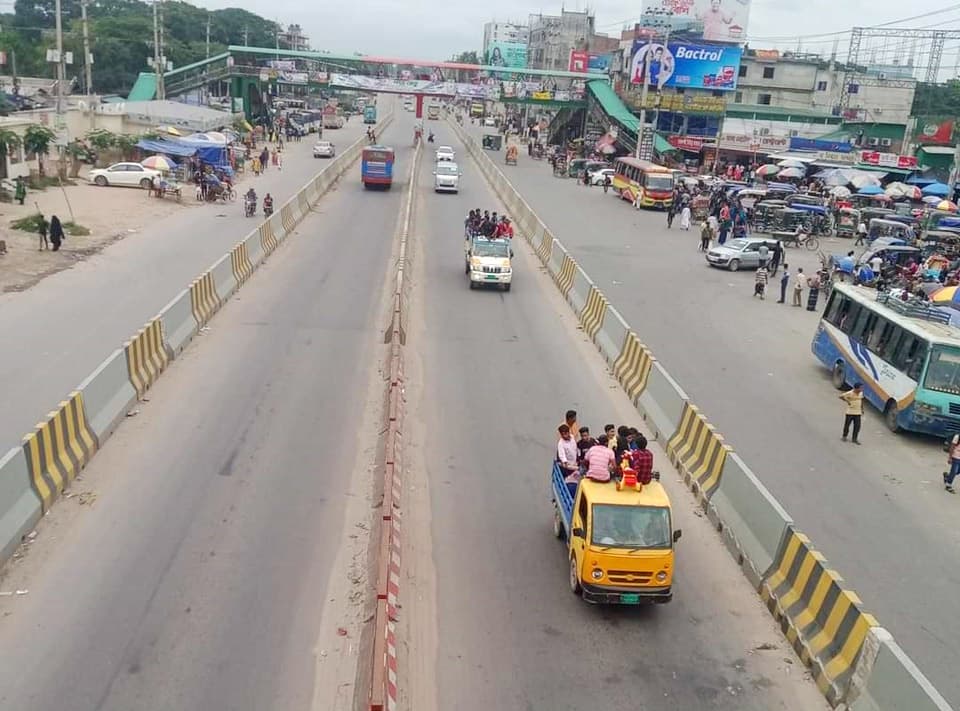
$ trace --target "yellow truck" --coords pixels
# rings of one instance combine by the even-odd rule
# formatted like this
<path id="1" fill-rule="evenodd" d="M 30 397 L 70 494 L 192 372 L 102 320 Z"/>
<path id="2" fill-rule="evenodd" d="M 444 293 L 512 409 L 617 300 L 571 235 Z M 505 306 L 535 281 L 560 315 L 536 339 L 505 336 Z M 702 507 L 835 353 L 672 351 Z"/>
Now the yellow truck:
<path id="1" fill-rule="evenodd" d="M 646 483 L 623 485 L 613 481 L 605 483 L 583 478 L 576 485 L 566 482 L 559 466 L 555 461 L 552 474 L 555 535 L 566 542 L 565 550 L 569 567 L 569 582 L 572 592 L 590 603 L 634 605 L 648 603 L 668 603 L 672 598 L 672 583 L 674 572 L 674 546 L 681 536 L 681 530 L 672 530 L 672 511 L 670 501 L 656 474 Z"/>

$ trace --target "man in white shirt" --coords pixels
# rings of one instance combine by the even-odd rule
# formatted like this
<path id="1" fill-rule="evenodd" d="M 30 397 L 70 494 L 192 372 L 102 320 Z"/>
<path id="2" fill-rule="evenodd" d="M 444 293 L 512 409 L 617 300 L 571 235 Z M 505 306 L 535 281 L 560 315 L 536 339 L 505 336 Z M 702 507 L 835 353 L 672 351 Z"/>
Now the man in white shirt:
<path id="1" fill-rule="evenodd" d="M 570 427 L 566 424 L 561 424 L 558 429 L 560 436 L 557 447 L 557 461 L 559 462 L 561 470 L 565 478 L 574 477 L 579 474 L 578 457 L 578 450 L 576 442 L 571 432 Z"/>
<path id="2" fill-rule="evenodd" d="M 861 221 L 858 226 L 857 231 L 857 238 L 854 245 L 863 245 L 868 233 L 867 226 L 865 222 Z"/>
<path id="3" fill-rule="evenodd" d="M 881 274 L 881 270 L 883 263 L 883 259 L 879 255 L 875 255 L 874 257 L 869 260 L 870 268 L 878 278 Z"/>

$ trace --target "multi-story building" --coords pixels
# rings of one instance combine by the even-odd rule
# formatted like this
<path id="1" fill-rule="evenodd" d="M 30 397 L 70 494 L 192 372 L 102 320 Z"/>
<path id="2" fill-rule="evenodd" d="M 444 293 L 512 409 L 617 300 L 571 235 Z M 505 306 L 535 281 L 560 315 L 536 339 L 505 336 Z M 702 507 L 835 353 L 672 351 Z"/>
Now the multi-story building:
<path id="1" fill-rule="evenodd" d="M 528 66 L 532 68 L 554 70 L 568 70 L 571 50 L 588 49 L 591 38 L 595 36 L 595 17 L 588 12 L 576 12 L 563 10 L 560 16 L 529 15 Z"/>
<path id="2" fill-rule="evenodd" d="M 492 41 L 493 42 L 518 43 L 527 44 L 529 40 L 529 26 L 517 23 L 492 21 L 484 24 L 483 33 L 483 51 L 487 51 Z"/>
<path id="3" fill-rule="evenodd" d="M 278 35 L 278 44 L 283 48 L 293 51 L 310 51 L 310 46 L 309 39 L 303 32 L 300 24 L 290 24 L 286 31 L 280 31 Z"/>

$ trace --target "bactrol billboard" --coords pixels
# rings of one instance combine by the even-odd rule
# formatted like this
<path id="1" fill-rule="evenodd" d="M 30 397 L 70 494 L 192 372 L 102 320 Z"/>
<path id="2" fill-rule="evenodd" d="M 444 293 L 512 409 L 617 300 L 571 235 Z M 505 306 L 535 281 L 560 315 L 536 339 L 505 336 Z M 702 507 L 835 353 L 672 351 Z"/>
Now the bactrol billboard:
<path id="1" fill-rule="evenodd" d="M 631 68 L 631 83 L 642 85 L 645 81 L 653 89 L 668 87 L 731 91 L 736 89 L 742 52 L 739 47 L 726 45 L 711 45 L 671 42 L 667 45 L 655 42 L 647 43 L 639 41 L 634 44 Z"/>
<path id="2" fill-rule="evenodd" d="M 526 43 L 512 42 L 491 41 L 488 45 L 485 51 L 484 62 L 486 65 L 513 68 L 526 68 L 527 64 L 527 47 Z"/>
<path id="3" fill-rule="evenodd" d="M 742 43 L 746 40 L 751 0 L 644 0 L 641 24 L 659 28 L 669 26 L 672 32 L 683 38 L 700 39 L 709 42 L 719 42 Z"/>

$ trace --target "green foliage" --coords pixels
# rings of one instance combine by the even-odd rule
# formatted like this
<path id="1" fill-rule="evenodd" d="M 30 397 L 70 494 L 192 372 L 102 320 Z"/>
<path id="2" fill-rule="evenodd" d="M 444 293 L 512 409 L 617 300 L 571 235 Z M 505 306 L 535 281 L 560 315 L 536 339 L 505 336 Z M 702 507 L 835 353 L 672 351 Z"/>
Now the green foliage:
<path id="1" fill-rule="evenodd" d="M 116 146 L 121 152 L 124 159 L 127 159 L 132 153 L 136 145 L 140 141 L 140 136 L 121 134 L 116 136 Z"/>
<path id="2" fill-rule="evenodd" d="M 453 56 L 451 61 L 459 63 L 480 65 L 482 63 L 476 51 L 469 51 L 465 52 L 462 52 Z"/>
<path id="3" fill-rule="evenodd" d="M 117 137 L 115 134 L 105 129 L 95 129 L 90 131 L 86 135 L 86 140 L 92 147 L 98 151 L 104 151 L 109 149 L 116 145 Z"/>
<path id="4" fill-rule="evenodd" d="M 942 116 L 947 117 L 960 115 L 960 80 L 952 79 L 943 84 L 937 84 L 917 83 L 911 114 L 915 116 Z"/>
<path id="5" fill-rule="evenodd" d="M 25 217 L 12 221 L 11 225 L 13 229 L 33 233 L 37 233 L 42 219 L 49 227 L 49 220 L 44 218 L 40 213 L 34 213 Z M 63 222 L 62 224 L 65 234 L 73 236 L 86 236 L 90 234 L 90 230 L 83 226 L 73 222 Z"/>
<path id="6" fill-rule="evenodd" d="M 90 229 L 71 221 L 61 223 L 66 234 L 73 236 L 88 236 L 90 233 Z"/>
<path id="7" fill-rule="evenodd" d="M 93 69 L 93 87 L 96 92 L 127 94 L 141 71 L 150 71 L 145 61 L 152 56 L 153 24 L 152 5 L 138 0 L 93 0 L 88 6 L 92 52 L 95 58 Z M 248 11 L 236 8 L 209 11 L 178 0 L 167 0 L 163 5 L 166 55 L 176 68 L 206 58 L 206 24 L 210 18 L 211 54 L 221 53 L 230 44 L 244 45 L 244 30 L 248 33 L 250 46 L 274 46 L 276 23 Z M 52 77 L 55 68 L 45 61 L 45 50 L 52 45 L 52 34 L 55 24 L 55 0 L 15 0 L 13 14 L 0 15 L 0 50 L 16 53 L 17 73 L 22 76 Z M 61 0 L 65 50 L 73 52 L 78 62 L 69 70 L 82 75 L 82 43 L 80 0 Z"/>
<path id="8" fill-rule="evenodd" d="M 50 145 L 56 138 L 56 133 L 47 126 L 40 124 L 32 124 L 25 129 L 23 139 L 23 145 L 27 152 L 39 155 L 44 155 L 48 153 Z"/>

